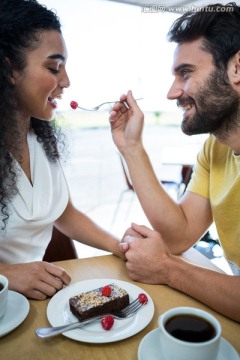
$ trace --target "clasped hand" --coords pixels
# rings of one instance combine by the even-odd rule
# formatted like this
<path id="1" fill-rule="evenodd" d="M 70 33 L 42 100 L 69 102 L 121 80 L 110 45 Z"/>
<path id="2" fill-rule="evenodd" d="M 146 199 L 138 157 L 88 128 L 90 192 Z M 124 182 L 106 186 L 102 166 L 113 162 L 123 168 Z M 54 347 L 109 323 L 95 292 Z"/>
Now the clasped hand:
<path id="1" fill-rule="evenodd" d="M 168 273 L 171 267 L 171 259 L 173 255 L 170 252 L 167 246 L 158 232 L 150 229 L 147 227 L 142 225 L 132 224 L 132 227 L 128 229 L 125 233 L 120 246 L 123 252 L 125 252 L 126 262 L 126 266 L 130 276 L 133 280 L 146 283 L 155 284 L 168 284 Z"/>

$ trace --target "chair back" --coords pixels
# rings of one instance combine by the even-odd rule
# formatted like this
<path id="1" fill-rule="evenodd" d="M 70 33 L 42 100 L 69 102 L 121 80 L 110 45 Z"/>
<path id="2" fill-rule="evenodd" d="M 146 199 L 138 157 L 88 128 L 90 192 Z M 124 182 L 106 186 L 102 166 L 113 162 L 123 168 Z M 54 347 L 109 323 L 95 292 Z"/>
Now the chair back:
<path id="1" fill-rule="evenodd" d="M 45 252 L 45 254 L 43 258 L 43 261 L 51 262 L 67 260 L 73 259 L 77 259 L 78 257 L 75 246 L 74 245 L 73 240 L 68 237 L 62 233 L 55 227 L 54 226 L 51 240 Z"/>

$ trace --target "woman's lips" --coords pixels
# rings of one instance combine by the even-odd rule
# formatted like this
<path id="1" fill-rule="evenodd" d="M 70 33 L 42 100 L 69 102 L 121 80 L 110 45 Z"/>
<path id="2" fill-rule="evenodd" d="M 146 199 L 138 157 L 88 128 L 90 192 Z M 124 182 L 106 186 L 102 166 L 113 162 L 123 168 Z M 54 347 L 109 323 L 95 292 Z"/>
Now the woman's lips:
<path id="1" fill-rule="evenodd" d="M 55 99 L 50 97 L 48 99 L 49 104 L 51 105 L 53 109 L 56 109 L 57 107 L 57 103 Z"/>

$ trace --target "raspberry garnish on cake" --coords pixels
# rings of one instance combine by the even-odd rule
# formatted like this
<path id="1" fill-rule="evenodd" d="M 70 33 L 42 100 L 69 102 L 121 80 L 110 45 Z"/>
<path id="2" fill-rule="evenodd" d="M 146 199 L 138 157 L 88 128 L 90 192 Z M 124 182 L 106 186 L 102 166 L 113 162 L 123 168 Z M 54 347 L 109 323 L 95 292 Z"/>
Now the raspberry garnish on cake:
<path id="1" fill-rule="evenodd" d="M 127 292 L 116 284 L 112 283 L 102 287 L 83 293 L 74 296 L 69 299 L 69 303 L 71 312 L 81 321 L 88 319 L 95 316 L 101 315 L 122 309 L 129 304 L 129 296 Z"/>

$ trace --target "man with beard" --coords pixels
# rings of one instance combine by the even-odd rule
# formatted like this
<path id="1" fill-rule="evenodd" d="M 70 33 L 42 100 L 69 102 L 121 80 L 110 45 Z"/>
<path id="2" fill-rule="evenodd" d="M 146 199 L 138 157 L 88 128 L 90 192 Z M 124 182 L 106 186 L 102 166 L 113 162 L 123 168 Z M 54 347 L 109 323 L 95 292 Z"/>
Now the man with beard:
<path id="1" fill-rule="evenodd" d="M 169 40 L 177 43 L 173 64 L 174 81 L 168 93 L 168 98 L 177 100 L 177 105 L 184 109 L 182 129 L 188 135 L 206 133 L 211 133 L 197 159 L 192 178 L 184 195 L 177 203 L 165 192 L 154 173 L 150 162 L 142 143 L 143 114 L 139 108 L 130 91 L 120 99 L 128 104 L 116 103 L 110 116 L 113 140 L 127 163 L 133 184 L 142 206 L 154 230 L 135 224 L 127 230 L 121 246 L 125 252 L 127 269 L 131 278 L 137 281 L 154 284 L 166 284 L 195 298 L 222 314 L 240 322 L 240 176 L 240 53 L 240 8 L 234 2 L 224 6 L 220 4 L 210 5 L 200 12 L 187 13 L 175 21 L 169 33 Z M 193 246 L 207 230 L 214 220 L 226 258 L 232 269 L 234 276 L 216 272 L 190 264 L 176 256 Z"/>

